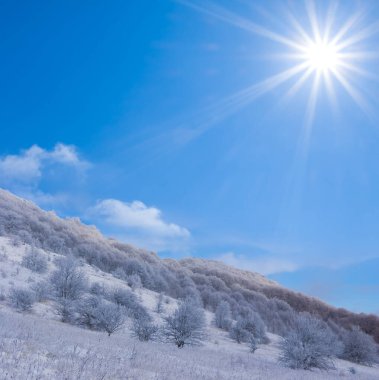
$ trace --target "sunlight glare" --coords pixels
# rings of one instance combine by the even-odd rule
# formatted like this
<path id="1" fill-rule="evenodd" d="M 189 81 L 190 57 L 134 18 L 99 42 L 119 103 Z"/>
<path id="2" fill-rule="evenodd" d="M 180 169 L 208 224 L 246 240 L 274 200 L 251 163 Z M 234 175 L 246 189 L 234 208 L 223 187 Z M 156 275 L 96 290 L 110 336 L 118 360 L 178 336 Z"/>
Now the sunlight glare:
<path id="1" fill-rule="evenodd" d="M 320 72 L 324 72 L 333 71 L 337 70 L 340 60 L 336 46 L 330 43 L 326 42 L 312 42 L 306 49 L 304 58 L 311 69 L 316 70 Z"/>

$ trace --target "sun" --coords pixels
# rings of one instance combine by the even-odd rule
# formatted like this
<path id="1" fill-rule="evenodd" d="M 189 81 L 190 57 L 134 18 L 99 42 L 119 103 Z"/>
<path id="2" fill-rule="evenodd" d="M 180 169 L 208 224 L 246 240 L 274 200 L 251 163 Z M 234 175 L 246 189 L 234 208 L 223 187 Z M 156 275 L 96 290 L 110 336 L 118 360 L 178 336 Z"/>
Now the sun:
<path id="1" fill-rule="evenodd" d="M 304 55 L 304 59 L 307 64 L 309 68 L 322 73 L 335 72 L 338 68 L 341 62 L 341 58 L 339 54 L 338 47 L 331 42 L 325 41 L 327 42 L 312 42 L 306 47 Z"/>
<path id="2" fill-rule="evenodd" d="M 308 140 L 316 116 L 319 99 L 327 99 L 321 104 L 329 104 L 334 110 L 338 110 L 340 96 L 345 93 L 371 118 L 376 111 L 366 97 L 370 93 L 361 86 L 369 81 L 379 80 L 378 75 L 366 69 L 368 63 L 372 66 L 371 60 L 377 61 L 379 57 L 377 50 L 366 50 L 372 43 L 371 38 L 379 32 L 379 20 L 368 23 L 365 19 L 367 15 L 364 9 L 358 8 L 349 13 L 348 18 L 340 17 L 345 12 L 342 0 L 331 1 L 326 8 L 318 0 L 304 0 L 304 6 L 283 8 L 283 17 L 286 23 L 278 23 L 279 31 L 257 23 L 220 5 L 216 1 L 190 0 L 175 0 L 199 12 L 266 39 L 277 44 L 278 52 L 272 54 L 278 64 L 283 65 L 283 69 L 257 83 L 253 83 L 220 101 L 217 105 L 210 107 L 214 112 L 217 108 L 217 117 L 206 119 L 205 128 L 235 112 L 260 97 L 281 86 L 286 86 L 281 104 L 285 104 L 303 89 L 302 94 L 308 98 L 305 105 L 304 132 Z M 273 17 L 268 16 L 269 25 L 272 24 Z M 268 11 L 259 13 L 269 15 Z M 284 24 L 288 30 L 283 29 Z M 256 54 L 254 49 L 252 54 Z"/>

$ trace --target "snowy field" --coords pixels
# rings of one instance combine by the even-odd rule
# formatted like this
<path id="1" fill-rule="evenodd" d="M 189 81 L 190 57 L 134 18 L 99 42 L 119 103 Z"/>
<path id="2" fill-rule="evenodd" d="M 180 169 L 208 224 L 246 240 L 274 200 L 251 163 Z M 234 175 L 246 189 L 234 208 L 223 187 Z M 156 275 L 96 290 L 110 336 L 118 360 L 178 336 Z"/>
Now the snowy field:
<path id="1" fill-rule="evenodd" d="M 80 379 L 152 379 L 156 380 L 181 379 L 221 379 L 230 380 L 275 379 L 299 380 L 304 379 L 378 379 L 379 369 L 354 365 L 357 374 L 348 373 L 353 364 L 337 360 L 337 370 L 326 372 L 313 372 L 287 369 L 276 363 L 277 351 L 274 342 L 257 350 L 255 354 L 250 354 L 247 348 L 227 341 L 225 337 L 214 335 L 203 347 L 186 347 L 178 350 L 175 346 L 156 342 L 142 343 L 130 337 L 128 330 L 109 337 L 104 333 L 85 330 L 55 321 L 42 319 L 32 315 L 24 315 L 8 311 L 3 308 L 0 312 L 0 379 L 44 379 L 48 380 L 55 379 L 69 380 Z"/>
<path id="2" fill-rule="evenodd" d="M 226 332 L 212 327 L 213 314 L 207 311 L 208 335 L 203 345 L 199 347 L 185 347 L 179 350 L 175 345 L 159 342 L 141 342 L 131 336 L 128 324 L 119 332 L 109 337 L 103 332 L 95 332 L 60 322 L 49 301 L 35 304 L 30 313 L 18 313 L 9 308 L 5 296 L 13 286 L 27 286 L 48 276 L 53 268 L 53 260 L 60 255 L 49 252 L 42 252 L 49 258 L 49 271 L 43 275 L 35 273 L 21 266 L 22 258 L 29 247 L 22 245 L 14 247 L 7 238 L 0 238 L 0 380 L 11 379 L 29 380 L 38 379 L 63 379 L 67 380 L 86 379 L 90 380 L 103 379 L 152 379 L 156 380 L 219 379 L 231 380 L 274 379 L 286 379 L 290 380 L 303 379 L 379 379 L 379 368 L 362 366 L 340 360 L 335 360 L 336 368 L 330 371 L 304 371 L 287 369 L 277 362 L 279 352 L 278 348 L 279 336 L 269 334 L 270 344 L 260 346 L 254 354 L 250 353 L 247 345 L 237 343 L 231 340 Z M 175 300 L 167 298 L 162 315 L 155 312 L 158 294 L 145 289 L 139 289 L 135 291 L 140 300 L 158 323 L 162 323 L 162 317 L 172 312 L 177 304 Z M 86 264 L 81 267 L 91 282 L 99 282 L 108 287 L 127 287 L 124 282 Z M 353 367 L 355 373 L 350 372 Z"/>

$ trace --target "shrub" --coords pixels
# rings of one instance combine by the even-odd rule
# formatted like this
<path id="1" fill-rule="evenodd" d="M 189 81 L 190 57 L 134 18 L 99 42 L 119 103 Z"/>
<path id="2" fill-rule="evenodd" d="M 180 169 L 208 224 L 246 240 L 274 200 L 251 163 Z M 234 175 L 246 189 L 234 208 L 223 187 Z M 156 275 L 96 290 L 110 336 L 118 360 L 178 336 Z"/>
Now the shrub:
<path id="1" fill-rule="evenodd" d="M 22 265 L 27 268 L 37 273 L 45 273 L 47 269 L 47 260 L 45 256 L 36 249 L 37 248 L 32 247 L 25 255 L 22 260 Z"/>
<path id="2" fill-rule="evenodd" d="M 35 297 L 33 292 L 29 290 L 21 288 L 12 288 L 9 295 L 10 304 L 16 309 L 20 311 L 30 311 L 35 301 Z"/>

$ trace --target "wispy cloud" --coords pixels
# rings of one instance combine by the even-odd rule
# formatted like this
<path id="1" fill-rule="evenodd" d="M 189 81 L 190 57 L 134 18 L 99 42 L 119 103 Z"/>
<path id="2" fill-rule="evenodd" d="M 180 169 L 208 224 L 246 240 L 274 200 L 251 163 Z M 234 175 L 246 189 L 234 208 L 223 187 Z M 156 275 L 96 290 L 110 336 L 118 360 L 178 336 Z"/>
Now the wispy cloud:
<path id="1" fill-rule="evenodd" d="M 274 257 L 266 257 L 252 258 L 245 255 L 240 254 L 236 254 L 233 252 L 228 252 L 215 256 L 214 259 L 224 262 L 224 263 L 235 267 L 241 269 L 257 272 L 264 275 L 268 275 L 276 273 L 287 272 L 291 272 L 296 271 L 299 267 L 296 263 L 288 260 Z"/>
<path id="2" fill-rule="evenodd" d="M 115 199 L 106 199 L 100 201 L 88 211 L 88 218 L 101 225 L 106 232 L 111 234 L 128 242 L 133 243 L 146 248 L 159 251 L 170 250 L 184 250 L 188 245 L 190 236 L 190 232 L 185 228 L 173 223 L 168 223 L 163 219 L 161 210 L 155 207 L 149 207 L 140 201 L 134 201 L 130 203 L 123 202 Z"/>

